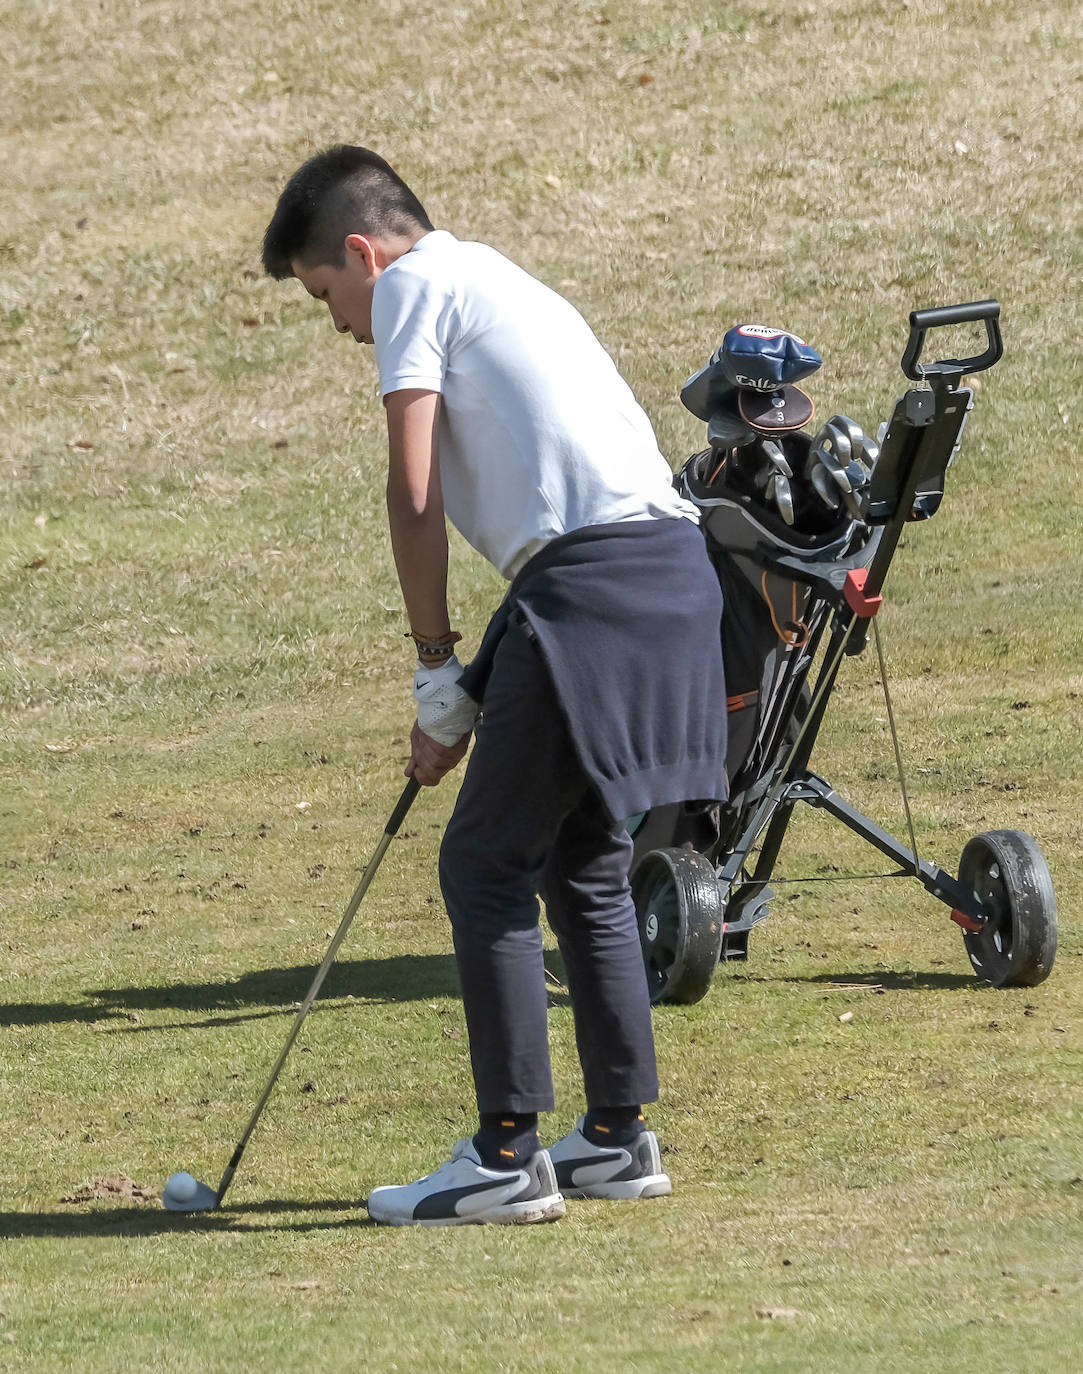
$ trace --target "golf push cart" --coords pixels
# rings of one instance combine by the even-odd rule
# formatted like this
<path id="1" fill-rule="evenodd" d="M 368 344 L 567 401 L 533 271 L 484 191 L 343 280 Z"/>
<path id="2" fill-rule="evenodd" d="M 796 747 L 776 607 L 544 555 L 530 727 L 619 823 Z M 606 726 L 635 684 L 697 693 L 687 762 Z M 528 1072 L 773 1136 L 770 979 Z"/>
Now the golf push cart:
<path id="1" fill-rule="evenodd" d="M 909 843 L 902 843 L 849 804 L 807 766 L 844 656 L 862 653 L 872 627 L 893 738 L 895 729 L 876 618 L 886 575 L 906 523 L 934 516 L 974 398 L 963 378 L 994 366 L 1002 354 L 998 303 L 991 300 L 913 312 L 901 369 L 912 382 L 874 441 L 846 416 L 834 416 L 813 435 L 806 430 L 813 404 L 795 383 L 821 366 L 820 354 L 786 331 L 743 325 L 730 330 L 709 363 L 684 384 L 681 402 L 707 425 L 708 447 L 688 460 L 674 482 L 701 511 L 701 525 L 725 595 L 721 632 L 727 675 L 729 800 L 717 806 L 689 803 L 657 808 L 627 821 L 634 843 L 632 883 L 652 1000 L 691 1003 L 705 996 L 719 961 L 747 958 L 749 932 L 769 914 L 774 868 L 794 807 L 802 802 L 836 817 L 899 867 L 888 876 L 913 877 L 951 909 L 976 975 L 998 986 L 1039 984 L 1050 972 L 1057 944 L 1056 902 L 1047 865 L 1033 838 L 1017 830 L 995 830 L 973 837 L 963 849 L 957 878 L 918 854 L 897 740 L 895 744 Z M 921 363 L 928 330 L 969 323 L 984 324 L 986 348 L 974 357 Z"/>

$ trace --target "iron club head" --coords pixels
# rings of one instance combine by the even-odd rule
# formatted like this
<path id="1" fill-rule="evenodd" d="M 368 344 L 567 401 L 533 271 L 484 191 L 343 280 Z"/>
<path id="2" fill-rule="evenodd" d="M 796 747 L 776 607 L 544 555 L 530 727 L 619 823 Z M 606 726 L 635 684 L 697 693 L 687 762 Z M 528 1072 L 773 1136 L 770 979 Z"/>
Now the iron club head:
<path id="1" fill-rule="evenodd" d="M 767 492 L 768 498 L 774 501 L 782 518 L 787 525 L 793 526 L 795 517 L 792 493 L 789 481 L 781 473 L 775 472 L 768 483 Z"/>
<path id="2" fill-rule="evenodd" d="M 816 493 L 830 510 L 838 509 L 840 499 L 838 488 L 832 483 L 830 475 L 822 465 L 818 464 L 811 469 L 810 478 L 811 484 Z"/>
<path id="3" fill-rule="evenodd" d="M 814 455 L 822 466 L 843 492 L 850 490 L 850 482 L 846 472 L 847 466 L 836 452 L 825 447 L 814 450 Z"/>
<path id="4" fill-rule="evenodd" d="M 852 452 L 856 455 L 861 449 L 866 437 L 860 427 L 853 420 L 846 416 L 839 415 L 832 418 L 830 422 L 838 432 L 845 435 Z"/>
<path id="5" fill-rule="evenodd" d="M 761 441 L 762 451 L 776 470 L 787 479 L 792 478 L 793 471 L 782 450 L 777 444 L 770 440 L 765 439 Z"/>
<path id="6" fill-rule="evenodd" d="M 845 465 L 860 452 L 860 441 L 863 436 L 859 428 L 845 417 L 834 417 L 827 426 L 832 438 L 832 449 Z"/>
<path id="7" fill-rule="evenodd" d="M 162 1202 L 165 1209 L 176 1212 L 189 1212 L 214 1210 L 217 1206 L 217 1191 L 183 1171 L 172 1174 L 167 1181 L 162 1193 Z"/>
<path id="8" fill-rule="evenodd" d="M 845 506 L 855 520 L 862 521 L 865 515 L 860 498 L 862 489 L 858 490 L 853 490 L 844 494 L 842 499 Z"/>

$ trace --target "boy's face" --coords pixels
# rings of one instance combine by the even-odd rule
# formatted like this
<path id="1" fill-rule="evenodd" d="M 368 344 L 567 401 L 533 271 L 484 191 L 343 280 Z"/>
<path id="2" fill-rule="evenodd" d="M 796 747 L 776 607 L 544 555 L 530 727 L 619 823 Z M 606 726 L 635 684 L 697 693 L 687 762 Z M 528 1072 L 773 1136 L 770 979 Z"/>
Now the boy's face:
<path id="1" fill-rule="evenodd" d="M 294 274 L 314 298 L 327 303 L 335 328 L 341 333 L 351 333 L 357 343 L 373 344 L 371 320 L 373 288 L 383 269 L 380 260 L 383 256 L 373 241 L 359 235 L 349 235 L 345 241 L 346 253 L 343 268 L 337 268 L 327 264 L 307 267 L 297 259 L 291 263 Z"/>

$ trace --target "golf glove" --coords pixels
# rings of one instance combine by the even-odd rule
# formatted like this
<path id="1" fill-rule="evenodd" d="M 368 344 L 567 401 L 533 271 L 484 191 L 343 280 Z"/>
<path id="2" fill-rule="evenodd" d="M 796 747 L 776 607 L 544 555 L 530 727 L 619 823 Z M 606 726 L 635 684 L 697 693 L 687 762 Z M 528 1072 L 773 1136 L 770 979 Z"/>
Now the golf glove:
<path id="1" fill-rule="evenodd" d="M 413 693 L 418 706 L 418 724 L 423 733 L 442 745 L 451 746 L 472 730 L 478 714 L 478 704 L 458 684 L 463 668 L 453 653 L 445 663 L 436 667 L 428 667 L 419 661 L 414 677 Z"/>

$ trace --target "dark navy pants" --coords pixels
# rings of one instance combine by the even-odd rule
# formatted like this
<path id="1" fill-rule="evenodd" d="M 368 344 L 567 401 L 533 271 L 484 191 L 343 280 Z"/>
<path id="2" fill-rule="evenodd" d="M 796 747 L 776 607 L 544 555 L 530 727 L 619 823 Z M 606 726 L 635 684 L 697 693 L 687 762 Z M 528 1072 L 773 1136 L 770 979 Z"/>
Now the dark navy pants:
<path id="1" fill-rule="evenodd" d="M 545 899 L 547 917 L 564 959 L 588 1106 L 611 1107 L 655 1101 L 658 1092 L 648 990 L 628 878 L 632 843 L 621 825 L 611 822 L 575 754 L 548 672 L 527 630 L 513 619 L 496 652 L 484 699 L 484 710 L 459 796 L 441 848 L 440 875 L 460 976 L 479 1111 L 550 1111 L 554 1101 L 547 1038 L 547 1003 L 538 895 Z"/>

